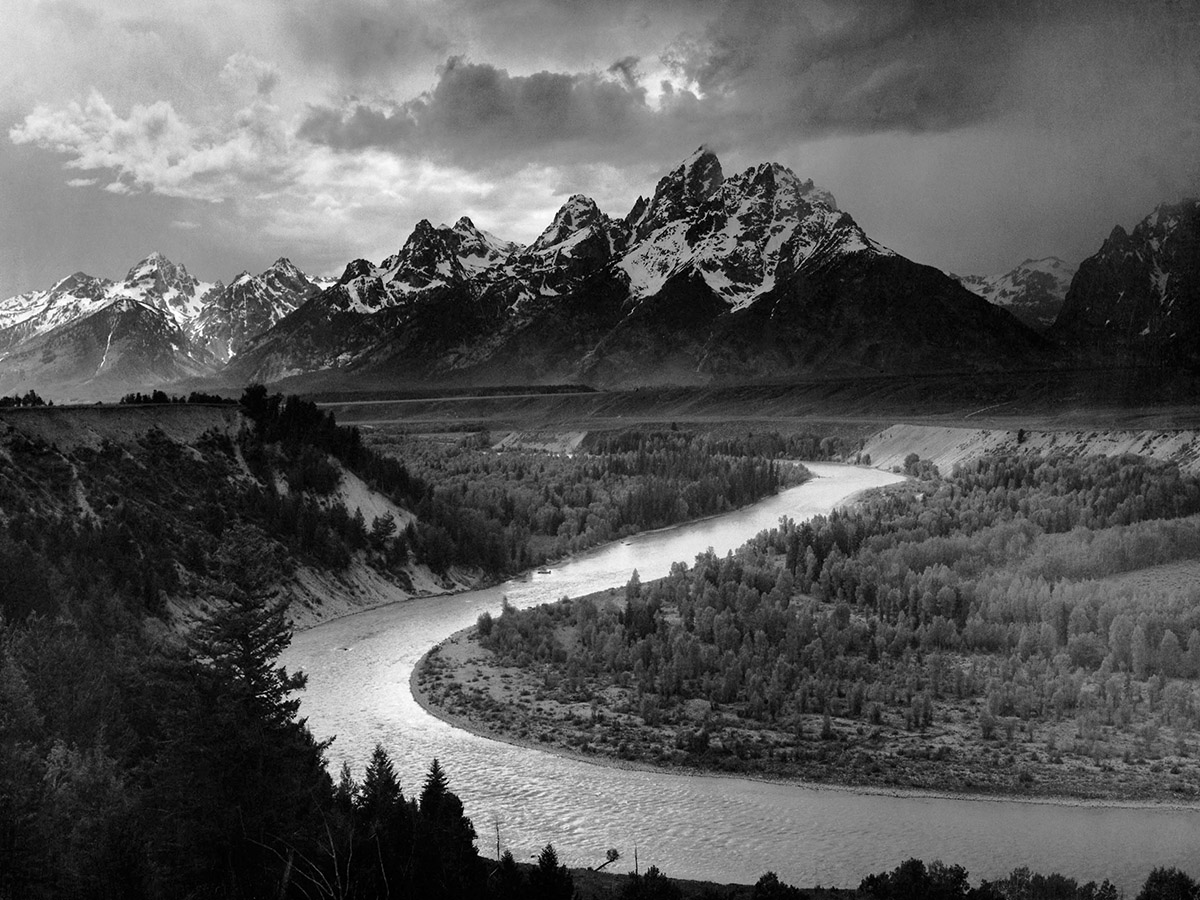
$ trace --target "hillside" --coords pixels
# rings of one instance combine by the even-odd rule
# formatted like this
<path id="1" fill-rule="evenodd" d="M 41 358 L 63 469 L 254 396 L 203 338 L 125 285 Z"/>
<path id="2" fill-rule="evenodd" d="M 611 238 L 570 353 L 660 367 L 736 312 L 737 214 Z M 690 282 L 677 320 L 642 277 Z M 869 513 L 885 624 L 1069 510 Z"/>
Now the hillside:
<path id="1" fill-rule="evenodd" d="M 5 616 L 20 619 L 32 612 L 54 615 L 69 609 L 86 620 L 116 606 L 123 618 L 173 630 L 187 627 L 228 594 L 229 567 L 245 565 L 248 553 L 263 570 L 263 588 L 271 598 L 288 603 L 290 619 L 299 627 L 371 605 L 460 588 L 478 576 L 453 567 L 439 577 L 402 549 L 397 557 L 367 531 L 376 519 L 390 516 L 400 531 L 416 519 L 411 513 L 371 488 L 332 453 L 302 442 L 265 440 L 255 422 L 236 406 L 162 405 L 0 410 L 0 554 L 8 564 L 20 559 L 25 570 L 4 575 Z"/>

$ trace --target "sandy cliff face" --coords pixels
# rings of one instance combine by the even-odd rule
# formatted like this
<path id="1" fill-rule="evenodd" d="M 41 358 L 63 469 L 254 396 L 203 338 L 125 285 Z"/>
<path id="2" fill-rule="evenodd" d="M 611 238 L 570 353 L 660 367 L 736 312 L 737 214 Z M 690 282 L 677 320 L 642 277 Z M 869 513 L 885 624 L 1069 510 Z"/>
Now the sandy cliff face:
<path id="1" fill-rule="evenodd" d="M 1019 453 L 1040 454 L 1059 452 L 1074 456 L 1118 456 L 1126 453 L 1176 464 L 1187 473 L 1200 474 L 1200 430 L 1166 431 L 1057 431 L 977 429 L 920 425 L 896 424 L 866 440 L 862 453 L 870 455 L 871 465 L 889 470 L 894 466 L 903 467 L 905 458 L 911 453 L 935 463 L 943 474 L 949 473 L 955 464 L 970 462 L 989 453 Z"/>

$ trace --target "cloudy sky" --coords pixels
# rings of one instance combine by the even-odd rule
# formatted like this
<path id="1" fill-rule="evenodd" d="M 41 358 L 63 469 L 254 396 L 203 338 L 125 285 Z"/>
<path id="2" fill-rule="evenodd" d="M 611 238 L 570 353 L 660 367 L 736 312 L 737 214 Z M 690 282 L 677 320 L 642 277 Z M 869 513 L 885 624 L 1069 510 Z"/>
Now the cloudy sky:
<path id="1" fill-rule="evenodd" d="M 353 257 L 377 260 L 396 250 L 420 218 L 451 222 L 464 214 L 503 238 L 531 240 L 570 193 L 587 193 L 610 215 L 621 216 L 663 173 L 703 142 L 716 150 L 727 173 L 771 159 L 828 188 L 873 238 L 914 259 L 958 272 L 1001 273 L 1029 256 L 1059 255 L 1074 263 L 1095 251 L 1115 223 L 1130 227 L 1159 202 L 1198 192 L 1200 172 L 1200 0 L 420 0 L 5 0 L 0 43 L 0 296 L 43 287 L 76 270 L 113 277 L 156 248 L 203 278 L 228 280 L 244 269 L 260 271 L 282 254 L 314 273 L 338 272 Z"/>

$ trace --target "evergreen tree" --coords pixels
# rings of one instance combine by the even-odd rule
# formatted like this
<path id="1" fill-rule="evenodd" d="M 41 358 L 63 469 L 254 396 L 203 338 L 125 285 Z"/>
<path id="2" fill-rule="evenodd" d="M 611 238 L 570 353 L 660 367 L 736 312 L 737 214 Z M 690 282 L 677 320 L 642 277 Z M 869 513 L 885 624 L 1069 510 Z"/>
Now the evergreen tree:
<path id="1" fill-rule="evenodd" d="M 381 745 L 377 743 L 356 795 L 355 835 L 352 845 L 354 858 L 358 859 L 357 883 L 366 896 L 375 897 L 402 896 L 408 871 L 413 838 L 411 811 L 404 799 L 389 756 Z"/>
<path id="2" fill-rule="evenodd" d="M 154 704 L 171 711 L 163 727 L 162 742 L 150 780 L 151 807 L 159 814 L 154 853 L 164 893 L 206 890 L 225 895 L 284 895 L 297 857 L 315 859 L 322 811 L 333 791 L 323 760 L 324 744 L 315 740 L 303 721 L 296 718 L 299 700 L 292 694 L 303 687 L 305 678 L 275 665 L 279 654 L 291 640 L 282 603 L 271 603 L 234 587 L 227 602 L 196 628 L 189 640 L 189 657 L 168 663 L 164 691 Z"/>
<path id="3" fill-rule="evenodd" d="M 449 790 L 447 777 L 436 759 L 432 763 L 421 792 L 416 826 L 414 894 L 425 897 L 467 898 L 480 895 L 486 890 L 485 871 L 475 846 L 476 833 L 459 797 Z"/>
<path id="4" fill-rule="evenodd" d="M 511 852 L 506 850 L 502 855 L 498 865 L 489 882 L 491 896 L 497 900 L 524 900 L 528 895 L 528 885 Z"/>
<path id="5" fill-rule="evenodd" d="M 424 784 L 420 798 L 420 809 L 422 814 L 426 816 L 436 816 L 441 807 L 448 792 L 448 782 L 438 760 L 434 758 Z"/>
<path id="6" fill-rule="evenodd" d="M 391 760 L 381 744 L 376 744 L 356 797 L 356 807 L 361 819 L 372 829 L 386 827 L 394 815 L 397 806 L 403 802 L 402 793 Z"/>
<path id="7" fill-rule="evenodd" d="M 558 856 L 552 845 L 548 843 L 540 853 L 535 867 L 530 874 L 530 900 L 570 900 L 574 895 L 574 887 L 573 880 L 565 865 L 559 865 Z"/>

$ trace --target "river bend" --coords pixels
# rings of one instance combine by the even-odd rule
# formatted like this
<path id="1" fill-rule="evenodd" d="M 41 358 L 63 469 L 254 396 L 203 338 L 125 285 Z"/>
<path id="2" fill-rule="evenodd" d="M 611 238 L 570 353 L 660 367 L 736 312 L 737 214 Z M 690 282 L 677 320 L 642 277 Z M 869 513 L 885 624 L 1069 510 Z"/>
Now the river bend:
<path id="1" fill-rule="evenodd" d="M 534 574 L 488 589 L 398 603 L 335 620 L 296 635 L 282 662 L 309 675 L 300 710 L 318 738 L 338 736 L 328 754 L 333 771 L 346 759 L 359 775 L 377 741 L 388 748 L 407 794 L 417 791 L 431 759 L 437 756 L 475 824 L 482 852 L 494 855 L 497 821 L 503 847 L 522 860 L 550 841 L 569 865 L 599 865 L 609 847 L 617 847 L 631 868 L 635 844 L 642 867 L 653 865 L 676 877 L 752 883 L 767 869 L 796 885 L 854 886 L 866 874 L 891 868 L 910 856 L 965 865 L 973 879 L 1001 877 L 1020 864 L 1090 880 L 1108 877 L 1132 895 L 1153 866 L 1172 865 L 1193 870 L 1200 855 L 1200 811 L 1113 808 L 865 794 L 841 789 L 774 784 L 738 778 L 683 775 L 609 767 L 489 740 L 457 729 L 426 713 L 412 698 L 408 682 L 415 664 L 428 649 L 488 611 L 498 614 L 503 598 L 521 608 L 624 584 L 636 567 L 642 580 L 665 576 L 674 560 L 689 561 L 709 547 L 723 554 L 786 515 L 798 520 L 828 511 L 858 491 L 896 481 L 898 477 L 877 470 L 831 464 L 809 464 L 817 478 L 752 506 L 686 526 L 641 535 L 596 549 L 540 575 Z"/>

